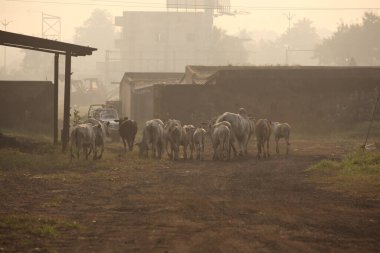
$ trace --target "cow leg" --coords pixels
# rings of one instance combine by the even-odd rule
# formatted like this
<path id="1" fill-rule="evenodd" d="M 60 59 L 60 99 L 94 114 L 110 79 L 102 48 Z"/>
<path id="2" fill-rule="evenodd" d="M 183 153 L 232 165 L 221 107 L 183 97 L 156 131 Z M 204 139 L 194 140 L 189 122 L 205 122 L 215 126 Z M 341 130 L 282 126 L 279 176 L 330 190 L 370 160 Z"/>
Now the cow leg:
<path id="1" fill-rule="evenodd" d="M 175 148 L 173 144 L 171 142 L 170 144 L 170 155 L 169 156 L 171 160 L 175 160 Z"/>
<path id="2" fill-rule="evenodd" d="M 219 153 L 218 151 L 219 156 L 219 160 L 222 160 L 223 162 L 224 158 L 224 144 L 222 141 L 219 145 L 218 150 L 219 148 Z"/>
<path id="3" fill-rule="evenodd" d="M 163 147 L 163 143 L 159 141 L 157 145 L 158 145 L 157 150 L 158 148 L 158 159 L 161 159 L 162 152 L 163 150 L 162 151 Z"/>
<path id="4" fill-rule="evenodd" d="M 175 160 L 178 160 L 179 158 L 179 145 L 175 145 L 175 150 L 174 157 L 175 155 Z"/>
<path id="5" fill-rule="evenodd" d="M 215 152 L 216 156 L 216 160 L 220 160 L 220 145 L 219 143 L 216 147 Z"/>
<path id="6" fill-rule="evenodd" d="M 131 140 L 131 147 L 130 151 L 133 151 L 133 148 L 135 140 L 135 136 L 133 136 Z M 161 146 L 161 151 L 162 149 L 162 144 Z"/>
<path id="7" fill-rule="evenodd" d="M 168 142 L 166 142 L 166 151 L 170 160 L 173 160 L 174 159 L 173 152 L 174 152 L 172 143 L 171 142 L 169 143 L 170 153 L 168 150 Z"/>
<path id="8" fill-rule="evenodd" d="M 87 150 L 87 147 L 83 147 L 83 155 L 86 160 L 88 159 L 88 156 L 89 154 Z"/>
<path id="9" fill-rule="evenodd" d="M 171 152 L 169 154 L 168 147 L 168 143 L 170 147 L 171 150 L 171 143 L 168 142 L 170 141 L 165 140 L 165 149 L 167 154 L 170 160 L 171 159 L 173 158 Z"/>
<path id="10" fill-rule="evenodd" d="M 126 141 L 124 137 L 122 137 L 122 139 L 124 147 L 124 151 L 126 154 Z"/>
<path id="11" fill-rule="evenodd" d="M 229 139 L 227 139 L 227 147 L 226 145 L 227 153 L 227 160 L 230 161 L 231 151 L 231 146 L 229 142 Z"/>
<path id="12" fill-rule="evenodd" d="M 88 153 L 87 151 L 87 147 L 86 150 L 86 155 L 89 156 L 90 155 L 92 151 L 91 147 L 90 146 Z"/>
<path id="13" fill-rule="evenodd" d="M 269 137 L 266 141 L 267 147 L 267 158 L 271 157 L 270 156 L 269 149 Z"/>
<path id="14" fill-rule="evenodd" d="M 230 145 L 234 153 L 234 157 L 237 157 L 238 156 L 236 148 L 232 142 Z"/>
<path id="15" fill-rule="evenodd" d="M 236 147 L 235 146 L 237 142 L 236 136 L 232 133 L 231 132 L 232 136 L 230 138 L 230 144 L 232 148 L 234 153 L 234 157 L 237 157 L 238 156 Z"/>
<path id="16" fill-rule="evenodd" d="M 289 142 L 289 137 L 287 137 L 286 140 L 286 153 L 288 156 L 288 151 L 290 143 Z"/>
<path id="17" fill-rule="evenodd" d="M 158 143 L 152 143 L 152 150 L 153 158 L 156 158 L 157 144 Z"/>
<path id="18" fill-rule="evenodd" d="M 131 152 L 133 150 L 133 146 L 134 142 L 133 138 L 129 138 L 128 140 L 127 138 L 129 150 Z"/>
<path id="19" fill-rule="evenodd" d="M 187 149 L 188 145 L 184 145 L 183 147 L 184 153 L 184 158 L 186 161 L 187 157 L 187 151 L 188 147 Z"/>
<path id="20" fill-rule="evenodd" d="M 279 154 L 279 138 L 277 137 L 275 138 L 276 148 L 276 153 Z"/>
<path id="21" fill-rule="evenodd" d="M 146 145 L 147 147 L 145 151 L 143 152 L 146 154 L 144 154 L 146 158 L 148 157 L 148 153 L 149 147 L 150 146 Z"/>
<path id="22" fill-rule="evenodd" d="M 247 149 L 248 145 L 249 137 L 246 133 L 246 135 L 244 135 L 243 141 L 244 155 L 247 155 L 248 153 Z"/>
<path id="23" fill-rule="evenodd" d="M 192 160 L 193 159 L 194 145 L 195 144 L 189 144 L 190 152 L 190 159 Z"/>
<path id="24" fill-rule="evenodd" d="M 267 154 L 265 144 L 266 144 L 266 140 L 264 139 L 262 143 L 263 158 L 267 158 Z"/>
<path id="25" fill-rule="evenodd" d="M 257 153 L 257 158 L 259 161 L 261 154 L 261 140 L 257 140 L 257 150 L 258 148 Z"/>
<path id="26" fill-rule="evenodd" d="M 96 160 L 97 158 L 97 148 L 96 144 L 94 144 L 89 148 L 92 149 L 93 149 L 93 160 Z"/>
<path id="27" fill-rule="evenodd" d="M 73 150 L 74 143 L 72 142 L 71 141 L 70 150 L 70 160 L 72 161 L 74 157 Z"/>
<path id="28" fill-rule="evenodd" d="M 218 145 L 217 143 L 213 143 L 214 154 L 213 155 L 213 160 L 217 160 L 218 156 L 217 158 L 217 153 L 218 149 L 217 151 Z"/>
<path id="29" fill-rule="evenodd" d="M 77 158 L 79 161 L 81 149 L 83 149 L 83 145 L 81 141 L 79 141 L 76 146 L 77 146 L 77 152 L 76 152 L 77 154 Z M 84 153 L 83 155 L 85 155 Z"/>
<path id="30" fill-rule="evenodd" d="M 99 155 L 98 159 L 101 159 L 102 157 L 102 155 L 104 151 L 104 144 L 102 144 L 101 147 L 100 155 Z"/>
<path id="31" fill-rule="evenodd" d="M 130 140 L 128 137 L 126 140 L 128 148 L 128 151 L 131 151 L 130 144 Z M 126 151 L 127 151 L 127 150 L 126 149 Z"/>

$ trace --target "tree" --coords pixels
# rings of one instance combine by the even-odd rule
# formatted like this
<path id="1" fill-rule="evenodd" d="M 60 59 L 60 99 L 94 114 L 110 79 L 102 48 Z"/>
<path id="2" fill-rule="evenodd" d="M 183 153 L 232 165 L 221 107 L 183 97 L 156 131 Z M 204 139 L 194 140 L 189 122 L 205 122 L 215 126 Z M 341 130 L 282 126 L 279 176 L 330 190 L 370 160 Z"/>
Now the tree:
<path id="1" fill-rule="evenodd" d="M 114 48 L 115 34 L 115 29 L 112 20 L 112 16 L 107 12 L 105 10 L 95 9 L 92 13 L 90 17 L 84 22 L 82 26 L 76 28 L 76 32 L 74 36 L 74 43 L 87 46 L 88 45 L 97 48 L 98 50 L 94 52 L 91 57 L 84 57 L 75 61 L 75 62 L 79 63 L 73 67 L 87 72 L 96 70 L 96 61 L 104 61 L 105 55 L 105 50 Z"/>
<path id="2" fill-rule="evenodd" d="M 214 28 L 213 33 L 213 44 L 214 46 L 211 51 L 212 53 L 212 58 L 214 62 L 213 64 L 218 65 L 225 65 L 230 64 L 234 65 L 241 64 L 247 64 L 248 60 L 248 52 L 244 46 L 244 40 L 238 37 L 227 35 L 226 32 L 218 28 Z"/>
<path id="3" fill-rule="evenodd" d="M 320 43 L 320 39 L 316 31 L 316 28 L 312 25 L 312 21 L 306 18 L 299 20 L 288 30 L 276 39 L 272 40 L 259 40 L 254 43 L 253 48 L 255 52 L 255 63 L 261 65 L 273 65 L 284 64 L 286 60 L 286 56 L 288 56 L 288 64 L 291 65 L 297 64 L 298 65 L 315 65 L 316 61 L 313 57 L 313 50 L 316 44 Z"/>
<path id="4" fill-rule="evenodd" d="M 306 18 L 303 18 L 295 23 L 291 29 L 289 30 L 280 37 L 279 40 L 282 44 L 287 44 L 289 47 L 297 49 L 312 49 L 320 40 L 315 27 L 312 26 L 312 21 Z"/>
<path id="5" fill-rule="evenodd" d="M 53 80 L 54 70 L 54 54 L 52 54 L 30 50 L 21 50 L 24 55 L 20 67 L 20 68 L 9 74 L 12 79 L 16 79 L 21 80 L 19 79 L 38 80 Z"/>
<path id="6" fill-rule="evenodd" d="M 312 51 L 316 45 L 321 41 L 316 31 L 316 28 L 312 25 L 312 21 L 306 18 L 303 18 L 295 23 L 291 29 L 289 30 L 279 38 L 278 44 L 282 44 L 286 51 L 288 49 L 289 64 L 293 63 L 304 65 L 315 65 L 315 61 L 313 58 L 313 53 Z M 307 51 L 301 51 L 305 49 Z"/>
<path id="7" fill-rule="evenodd" d="M 376 14 L 368 12 L 364 14 L 361 24 L 355 24 L 349 25 L 341 23 L 338 27 L 336 32 L 330 37 L 326 39 L 320 44 L 316 46 L 316 52 L 315 57 L 319 59 L 320 64 L 333 65 L 352 65 L 353 62 L 358 65 L 380 65 L 380 16 L 376 15 Z"/>

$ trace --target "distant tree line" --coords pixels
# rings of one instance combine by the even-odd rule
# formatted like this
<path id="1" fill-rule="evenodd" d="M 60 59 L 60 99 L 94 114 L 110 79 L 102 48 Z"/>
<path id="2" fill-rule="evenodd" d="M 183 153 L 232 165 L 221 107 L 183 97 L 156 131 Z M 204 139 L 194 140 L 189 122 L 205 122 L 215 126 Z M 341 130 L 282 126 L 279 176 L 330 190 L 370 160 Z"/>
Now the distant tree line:
<path id="1" fill-rule="evenodd" d="M 349 25 L 342 23 L 340 24 L 334 34 L 330 37 L 323 40 L 322 43 L 317 45 L 315 49 L 315 56 L 319 61 L 320 64 L 325 65 L 371 65 L 369 66 L 380 65 L 380 17 L 374 13 L 366 12 L 363 17 L 361 24 L 355 24 Z"/>

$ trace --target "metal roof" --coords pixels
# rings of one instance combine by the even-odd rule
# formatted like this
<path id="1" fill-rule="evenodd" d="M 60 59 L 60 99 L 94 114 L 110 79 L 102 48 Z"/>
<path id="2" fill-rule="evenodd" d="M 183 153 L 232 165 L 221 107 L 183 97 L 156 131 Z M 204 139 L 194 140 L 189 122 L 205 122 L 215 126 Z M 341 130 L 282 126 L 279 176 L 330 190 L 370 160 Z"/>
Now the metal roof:
<path id="1" fill-rule="evenodd" d="M 98 49 L 87 46 L 84 46 L 62 42 L 54 40 L 45 39 L 26 35 L 9 32 L 4 31 L 0 31 L 0 45 L 1 45 L 26 49 L 39 51 L 51 53 L 66 54 L 69 52 L 71 56 L 82 56 L 91 55 L 93 51 L 95 51 Z"/>

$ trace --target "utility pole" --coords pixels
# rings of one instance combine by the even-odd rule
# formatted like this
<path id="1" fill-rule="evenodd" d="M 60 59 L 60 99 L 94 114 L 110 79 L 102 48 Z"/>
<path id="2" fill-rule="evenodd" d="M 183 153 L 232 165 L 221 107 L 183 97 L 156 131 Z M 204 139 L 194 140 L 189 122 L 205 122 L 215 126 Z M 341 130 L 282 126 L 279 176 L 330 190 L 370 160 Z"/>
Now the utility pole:
<path id="1" fill-rule="evenodd" d="M 7 31 L 7 26 L 12 22 L 14 21 L 7 21 L 5 18 L 2 22 L 1 20 L 1 23 L 4 27 L 4 31 Z M 4 75 L 8 74 L 7 73 L 6 68 L 6 46 L 4 46 Z"/>
<path id="2" fill-rule="evenodd" d="M 286 13 L 284 14 L 288 21 L 288 33 L 290 32 L 291 24 L 292 19 L 296 16 L 295 15 L 289 12 L 290 13 Z"/>
<path id="3" fill-rule="evenodd" d="M 289 47 L 287 44 L 285 47 L 285 65 L 288 66 L 289 62 Z"/>

